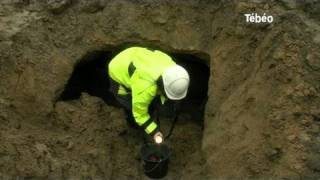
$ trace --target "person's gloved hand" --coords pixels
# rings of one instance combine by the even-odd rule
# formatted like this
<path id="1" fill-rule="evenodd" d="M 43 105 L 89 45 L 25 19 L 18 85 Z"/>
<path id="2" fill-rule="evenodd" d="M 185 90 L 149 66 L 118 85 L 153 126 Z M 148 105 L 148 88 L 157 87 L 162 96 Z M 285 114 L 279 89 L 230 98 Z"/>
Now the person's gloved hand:
<path id="1" fill-rule="evenodd" d="M 164 140 L 163 134 L 159 131 L 155 133 L 153 137 L 154 142 L 157 144 L 159 144 L 163 142 Z"/>

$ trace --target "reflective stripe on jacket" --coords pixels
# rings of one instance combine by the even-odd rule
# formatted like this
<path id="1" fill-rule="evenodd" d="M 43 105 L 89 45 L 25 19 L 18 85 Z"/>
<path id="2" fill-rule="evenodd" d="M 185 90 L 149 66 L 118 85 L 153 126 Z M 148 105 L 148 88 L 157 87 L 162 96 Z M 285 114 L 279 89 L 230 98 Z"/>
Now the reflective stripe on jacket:
<path id="1" fill-rule="evenodd" d="M 118 94 L 126 94 L 125 89 L 130 89 L 132 94 L 132 112 L 136 122 L 140 126 L 142 126 L 151 118 L 148 112 L 149 105 L 158 93 L 158 88 L 156 82 L 166 68 L 176 64 L 167 54 L 157 50 L 150 50 L 146 48 L 138 47 L 131 47 L 121 52 L 116 56 L 112 59 L 108 66 L 109 70 L 108 71 L 110 77 L 124 87 L 119 88 Z M 157 128 L 157 124 L 153 121 L 145 128 L 146 133 L 150 134 Z M 129 75 L 128 69 L 131 62 L 134 64 L 135 70 L 131 77 Z"/>

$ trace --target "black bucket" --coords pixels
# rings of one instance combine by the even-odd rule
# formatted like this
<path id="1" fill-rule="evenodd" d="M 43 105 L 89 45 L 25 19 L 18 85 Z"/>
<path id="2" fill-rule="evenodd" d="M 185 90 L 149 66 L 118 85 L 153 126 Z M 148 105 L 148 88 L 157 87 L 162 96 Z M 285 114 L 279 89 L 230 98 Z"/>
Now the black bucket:
<path id="1" fill-rule="evenodd" d="M 166 176 L 168 171 L 168 167 L 170 152 L 169 148 L 166 145 L 162 144 L 146 144 L 141 148 L 141 152 L 142 158 L 144 162 L 143 166 L 145 174 L 149 177 L 152 178 L 157 179 L 162 178 Z"/>

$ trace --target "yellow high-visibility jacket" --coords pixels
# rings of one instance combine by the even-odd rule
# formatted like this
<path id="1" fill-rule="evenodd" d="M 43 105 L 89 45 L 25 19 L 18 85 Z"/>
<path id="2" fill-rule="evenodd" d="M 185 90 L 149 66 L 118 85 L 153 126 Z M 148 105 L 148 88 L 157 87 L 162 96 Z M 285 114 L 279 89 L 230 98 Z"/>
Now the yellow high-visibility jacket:
<path id="1" fill-rule="evenodd" d="M 119 95 L 126 95 L 127 93 L 126 89 L 130 89 L 132 97 L 132 112 L 136 122 L 139 126 L 143 126 L 151 118 L 148 112 L 149 105 L 152 101 L 159 93 L 158 87 L 156 82 L 166 68 L 176 64 L 171 57 L 164 53 L 158 50 L 150 50 L 146 48 L 138 47 L 132 47 L 122 51 L 112 59 L 108 66 L 109 75 L 112 79 L 120 84 L 118 92 Z M 145 129 L 146 133 L 149 134 L 153 133 L 157 126 L 156 122 L 152 121 Z M 130 76 L 128 71 L 130 63 L 133 63 L 135 69 L 134 73 Z"/>

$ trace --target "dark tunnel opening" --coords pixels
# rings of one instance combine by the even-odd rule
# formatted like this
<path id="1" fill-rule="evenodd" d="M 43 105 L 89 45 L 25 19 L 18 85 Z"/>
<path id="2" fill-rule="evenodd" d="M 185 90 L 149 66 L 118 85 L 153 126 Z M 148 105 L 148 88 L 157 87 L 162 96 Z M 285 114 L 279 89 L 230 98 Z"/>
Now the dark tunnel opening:
<path id="1" fill-rule="evenodd" d="M 83 91 L 93 96 L 101 97 L 107 104 L 116 105 L 115 100 L 112 95 L 108 92 L 109 86 L 109 82 L 107 68 L 107 63 L 112 59 L 113 55 L 111 51 L 94 51 L 87 54 L 76 64 L 72 73 L 66 85 L 64 90 L 60 96 L 58 100 L 64 101 L 78 99 Z"/>
<path id="2" fill-rule="evenodd" d="M 190 83 L 188 91 L 186 98 L 182 100 L 182 111 L 187 113 L 187 112 L 195 118 L 203 120 L 204 112 L 208 96 L 207 91 L 208 93 L 208 84 L 210 73 L 210 69 L 205 63 L 206 61 L 194 55 L 190 54 L 177 53 L 173 53 L 172 56 L 176 62 L 178 64 L 184 67 L 188 71 L 190 78 Z"/>
<path id="3" fill-rule="evenodd" d="M 75 66 L 70 78 L 67 83 L 64 90 L 57 101 L 65 101 L 78 99 L 83 91 L 93 96 L 102 98 L 108 105 L 119 106 L 112 94 L 109 93 L 109 79 L 107 69 L 107 63 L 120 51 L 93 51 L 85 55 Z M 187 114 L 186 118 L 195 119 L 199 122 L 203 123 L 204 112 L 207 99 L 208 83 L 210 72 L 209 66 L 205 64 L 206 61 L 192 54 L 182 53 L 169 53 L 174 60 L 188 71 L 190 76 L 190 84 L 187 97 L 181 101 L 181 114 Z M 161 108 L 160 111 L 165 111 L 166 116 L 173 117 L 172 109 L 173 110 L 171 103 L 166 103 L 166 105 Z"/>

